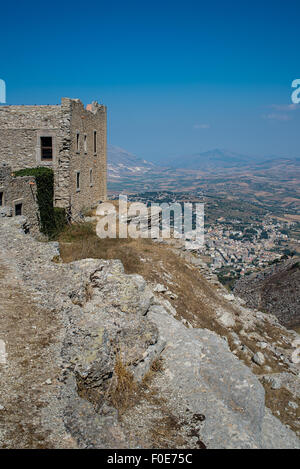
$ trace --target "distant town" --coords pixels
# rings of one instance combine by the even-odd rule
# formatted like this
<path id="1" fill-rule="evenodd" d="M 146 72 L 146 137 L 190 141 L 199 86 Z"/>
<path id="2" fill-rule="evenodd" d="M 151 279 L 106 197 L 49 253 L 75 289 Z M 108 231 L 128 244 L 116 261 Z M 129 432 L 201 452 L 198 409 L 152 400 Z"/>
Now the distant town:
<path id="1" fill-rule="evenodd" d="M 272 214 L 255 210 L 255 206 L 245 207 L 240 202 L 240 213 L 232 207 L 232 200 L 226 204 L 226 199 L 214 197 L 205 197 L 202 192 L 182 192 L 178 193 L 166 191 L 148 192 L 128 195 L 128 202 L 142 202 L 148 205 L 152 203 L 164 203 L 205 202 L 205 241 L 204 246 L 199 253 L 222 283 L 232 286 L 236 280 L 242 276 L 261 269 L 284 258 L 296 255 L 300 252 L 300 222 L 294 221 L 280 220 Z M 114 200 L 118 196 L 112 196 Z M 223 215 L 219 216 L 221 210 Z"/>

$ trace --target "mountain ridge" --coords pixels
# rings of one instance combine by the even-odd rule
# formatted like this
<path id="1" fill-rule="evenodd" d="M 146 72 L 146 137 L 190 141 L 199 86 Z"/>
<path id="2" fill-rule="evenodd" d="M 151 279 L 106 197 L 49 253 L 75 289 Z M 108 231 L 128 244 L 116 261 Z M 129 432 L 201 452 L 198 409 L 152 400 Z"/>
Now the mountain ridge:
<path id="1" fill-rule="evenodd" d="M 130 172 L 135 173 L 163 169 L 171 170 L 178 169 L 203 170 L 217 168 L 243 167 L 254 166 L 261 167 L 265 165 L 267 166 L 290 162 L 294 164 L 300 164 L 300 157 L 283 157 L 274 155 L 263 157 L 239 153 L 224 149 L 217 148 L 203 152 L 199 152 L 188 155 L 177 156 L 160 162 L 152 162 L 139 157 L 120 147 L 110 144 L 107 149 L 109 170 L 111 171 L 112 175 L 116 172 L 116 168 L 120 168 L 123 172 L 126 166 Z"/>

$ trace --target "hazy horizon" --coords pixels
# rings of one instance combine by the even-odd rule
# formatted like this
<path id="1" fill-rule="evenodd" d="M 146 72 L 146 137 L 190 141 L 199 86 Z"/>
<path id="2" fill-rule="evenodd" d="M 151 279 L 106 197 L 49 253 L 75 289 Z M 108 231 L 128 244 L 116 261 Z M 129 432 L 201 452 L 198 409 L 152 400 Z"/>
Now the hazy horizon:
<path id="1" fill-rule="evenodd" d="M 274 159 L 300 159 L 300 153 L 299 156 L 292 157 L 273 154 L 274 155 L 260 155 L 246 154 L 237 152 L 233 152 L 227 148 L 210 148 L 203 151 L 196 152 L 192 153 L 181 154 L 175 155 L 172 157 L 162 157 L 154 158 L 150 156 L 149 158 L 142 158 L 140 155 L 130 152 L 125 148 L 123 148 L 116 144 L 110 143 L 108 145 L 108 154 L 111 149 L 122 151 L 129 155 L 143 160 L 144 159 L 149 162 L 158 165 L 166 165 L 170 164 L 183 157 L 187 157 L 187 158 L 195 156 L 202 156 L 209 153 L 220 152 L 225 153 L 223 154 L 231 153 L 235 154 L 239 156 L 247 158 L 256 162 L 263 162 Z"/>

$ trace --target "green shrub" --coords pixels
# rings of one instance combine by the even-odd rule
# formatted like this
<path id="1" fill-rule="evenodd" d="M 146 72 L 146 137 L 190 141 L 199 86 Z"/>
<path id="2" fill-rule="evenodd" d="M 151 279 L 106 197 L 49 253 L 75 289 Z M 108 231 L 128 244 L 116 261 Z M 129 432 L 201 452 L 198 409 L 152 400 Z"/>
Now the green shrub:
<path id="1" fill-rule="evenodd" d="M 54 217 L 56 232 L 54 233 L 56 237 L 62 230 L 63 230 L 66 225 L 66 212 L 64 208 L 54 207 Z"/>

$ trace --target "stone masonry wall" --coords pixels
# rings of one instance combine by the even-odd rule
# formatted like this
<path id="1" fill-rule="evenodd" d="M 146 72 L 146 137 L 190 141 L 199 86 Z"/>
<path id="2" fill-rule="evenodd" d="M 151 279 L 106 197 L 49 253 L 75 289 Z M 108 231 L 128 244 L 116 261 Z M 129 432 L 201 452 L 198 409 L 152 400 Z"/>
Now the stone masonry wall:
<path id="1" fill-rule="evenodd" d="M 0 167 L 0 190 L 3 194 L 2 205 L 10 209 L 11 216 L 15 216 L 15 208 L 17 204 L 22 204 L 22 210 L 21 214 L 27 218 L 29 229 L 32 234 L 39 234 L 39 212 L 36 200 L 36 187 L 35 178 L 30 176 L 22 177 L 13 177 L 9 166 L 5 165 Z"/>
<path id="2" fill-rule="evenodd" d="M 59 207 L 72 208 L 75 212 L 96 204 L 101 200 L 106 199 L 106 107 L 95 103 L 86 110 L 80 101 L 67 98 L 62 98 L 61 105 L 25 106 L 0 106 L 0 162 L 6 162 L 15 170 L 31 167 L 42 166 L 52 167 L 54 171 L 55 184 L 54 189 L 54 204 Z M 41 161 L 40 136 L 51 136 L 53 144 L 53 161 Z M 97 131 L 97 151 L 94 153 L 94 131 Z M 77 173 L 79 173 L 80 185 L 77 189 Z M 77 147 L 77 139 L 78 137 L 79 151 Z"/>
<path id="3" fill-rule="evenodd" d="M 71 204 L 70 181 L 71 136 L 71 128 L 70 128 L 72 104 L 72 100 L 67 98 L 63 98 L 60 107 L 60 127 L 57 140 L 58 148 L 57 167 L 54 173 L 54 205 L 58 207 L 69 208 Z"/>
<path id="4" fill-rule="evenodd" d="M 13 170 L 17 170 L 29 167 L 44 166 L 56 166 L 57 157 L 57 151 L 60 145 L 59 137 L 61 110 L 61 106 L 47 106 L 0 106 L 0 160 L 6 162 L 11 166 Z M 53 162 L 41 161 L 40 154 L 40 136 L 53 136 L 54 156 Z"/>
<path id="5" fill-rule="evenodd" d="M 70 162 L 70 183 L 71 205 L 73 210 L 78 211 L 84 208 L 90 207 L 101 200 L 106 200 L 106 107 L 96 104 L 90 105 L 90 110 L 85 109 L 80 101 L 72 101 L 71 120 L 71 146 L 70 151 L 71 155 Z M 96 151 L 94 151 L 94 132 L 96 132 Z M 79 190 L 77 186 L 77 173 L 79 173 Z M 77 137 L 79 145 L 77 149 Z"/>

